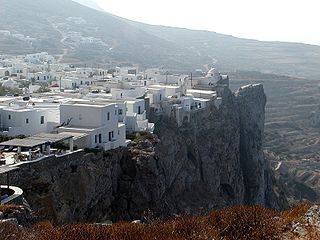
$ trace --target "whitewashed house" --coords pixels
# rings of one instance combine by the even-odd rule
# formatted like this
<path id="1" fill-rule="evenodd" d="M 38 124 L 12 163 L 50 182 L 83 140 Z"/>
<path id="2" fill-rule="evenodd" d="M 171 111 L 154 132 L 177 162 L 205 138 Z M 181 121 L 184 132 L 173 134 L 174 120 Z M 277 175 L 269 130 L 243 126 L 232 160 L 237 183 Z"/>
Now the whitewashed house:
<path id="1" fill-rule="evenodd" d="M 133 132 L 146 131 L 153 132 L 154 130 L 154 124 L 149 122 L 146 116 L 146 112 L 145 101 L 144 99 L 135 99 L 131 100 L 126 100 L 126 106 L 127 110 L 126 115 L 126 122 L 125 120 L 127 132 Z"/>
<path id="2" fill-rule="evenodd" d="M 53 75 L 49 72 L 43 71 L 45 72 L 28 72 L 27 77 L 27 79 L 31 81 L 33 80 L 37 82 L 48 82 L 54 79 L 52 76 Z"/>
<path id="3" fill-rule="evenodd" d="M 206 108 L 211 100 L 210 99 L 196 98 L 195 98 L 191 96 L 186 96 L 181 98 L 180 97 L 181 104 L 181 108 L 182 106 L 183 110 L 188 111 L 200 109 L 202 109 Z"/>
<path id="4" fill-rule="evenodd" d="M 167 98 L 172 97 L 179 98 L 181 97 L 183 93 L 182 92 L 182 87 L 177 85 L 152 85 L 147 88 L 158 89 L 164 89 L 165 91 L 165 95 L 163 95 Z"/>
<path id="5" fill-rule="evenodd" d="M 88 86 L 92 84 L 92 83 L 91 79 L 84 77 L 69 76 L 61 78 L 62 79 L 58 81 L 59 86 L 61 83 L 61 87 L 65 89 L 74 89 L 78 88 L 82 86 Z"/>
<path id="6" fill-rule="evenodd" d="M 25 77 L 27 76 L 27 72 L 28 70 L 26 65 L 21 63 L 14 63 L 11 69 L 11 74 L 14 74 L 20 77 L 21 75 L 21 77 Z"/>
<path id="7" fill-rule="evenodd" d="M 58 121 L 59 111 L 58 107 L 38 108 L 31 106 L 2 106 L 0 110 L 0 124 L 1 134 L 11 136 L 24 135 L 29 136 L 44 132 L 48 133 L 52 132 L 59 123 Z"/>
<path id="8" fill-rule="evenodd" d="M 93 69 L 91 68 L 83 67 L 85 68 L 76 68 L 75 72 L 74 72 L 75 74 L 80 76 L 82 77 L 86 77 L 93 76 L 94 72 L 95 73 Z"/>
<path id="9" fill-rule="evenodd" d="M 150 104 L 150 106 L 152 106 L 156 108 L 158 108 L 160 107 L 160 103 L 165 100 L 165 89 L 163 88 L 154 88 L 148 87 L 147 90 L 146 98 L 149 98 Z"/>
<path id="10" fill-rule="evenodd" d="M 9 77 L 11 75 L 12 69 L 12 68 L 5 67 L 1 67 L 0 70 L 0 77 Z"/>
<path id="11" fill-rule="evenodd" d="M 125 136 L 126 132 L 125 124 L 118 122 L 118 110 L 115 103 L 106 104 L 90 103 L 67 103 L 60 106 L 60 126 L 58 130 L 60 132 L 79 133 L 86 134 L 86 140 L 79 143 L 80 147 L 84 147 L 83 144 L 90 148 L 94 148 L 99 147 L 108 150 L 127 145 Z"/>
<path id="12" fill-rule="evenodd" d="M 217 93 L 216 91 L 208 90 L 191 89 L 188 89 L 187 91 L 187 95 L 194 96 L 192 97 L 199 98 L 212 99 L 217 97 Z"/>
<path id="13" fill-rule="evenodd" d="M 144 88 L 140 87 L 136 87 L 136 88 L 129 89 L 111 88 L 111 94 L 113 99 L 117 99 L 117 100 L 121 99 L 134 98 L 138 98 L 144 96 L 146 90 Z"/>
<path id="14" fill-rule="evenodd" d="M 25 56 L 25 61 L 28 62 L 36 64 L 41 63 L 48 62 L 52 62 L 52 64 L 55 60 L 54 57 L 50 55 L 46 52 L 40 52 L 42 53 L 29 54 Z"/>

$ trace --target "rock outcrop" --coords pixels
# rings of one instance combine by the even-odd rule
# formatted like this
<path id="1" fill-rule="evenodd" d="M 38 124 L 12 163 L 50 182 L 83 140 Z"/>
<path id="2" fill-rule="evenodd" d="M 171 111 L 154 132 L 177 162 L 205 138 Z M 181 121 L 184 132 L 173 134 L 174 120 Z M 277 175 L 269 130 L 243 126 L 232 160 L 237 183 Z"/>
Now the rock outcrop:
<path id="1" fill-rule="evenodd" d="M 263 145 L 264 125 L 265 111 L 266 97 L 264 93 L 262 85 L 251 85 L 240 88 L 236 93 L 236 100 L 238 104 L 240 119 L 240 160 L 243 173 L 245 189 L 245 203 L 254 204 L 261 204 L 265 198 L 265 162 L 263 154 Z"/>
<path id="2" fill-rule="evenodd" d="M 193 214 L 204 213 L 213 209 L 235 204 L 256 204 L 280 209 L 278 198 L 273 192 L 273 180 L 270 168 L 264 158 L 262 144 L 264 125 L 264 111 L 266 100 L 262 85 L 251 85 L 242 88 L 234 95 L 228 88 L 224 91 L 222 104 L 218 108 L 212 103 L 208 108 L 192 112 L 189 119 L 183 122 L 182 126 L 178 126 L 174 119 L 164 115 L 155 117 L 156 128 L 155 135 L 142 134 L 128 147 L 106 152 L 90 153 L 81 152 L 61 158 L 53 157 L 37 163 L 22 166 L 20 171 L 12 175 L 12 182 L 23 189 L 30 205 L 41 216 L 59 223 L 82 222 L 103 222 L 107 220 L 132 220 L 139 219 L 152 213 L 158 216 L 167 216 L 177 214 Z"/>

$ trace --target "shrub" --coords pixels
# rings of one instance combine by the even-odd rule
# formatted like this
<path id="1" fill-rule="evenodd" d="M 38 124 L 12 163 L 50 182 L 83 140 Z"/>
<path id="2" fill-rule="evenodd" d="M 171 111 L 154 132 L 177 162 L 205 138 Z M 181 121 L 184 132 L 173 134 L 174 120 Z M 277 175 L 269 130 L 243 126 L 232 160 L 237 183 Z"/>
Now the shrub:
<path id="1" fill-rule="evenodd" d="M 195 240 L 206 239 L 236 240 L 261 239 L 269 240 L 274 239 L 283 239 L 284 234 L 287 234 L 288 239 L 297 239 L 290 235 L 290 230 L 285 227 L 300 219 L 305 213 L 309 209 L 309 205 L 302 205 L 298 207 L 281 213 L 270 209 L 262 208 L 255 206 L 235 206 L 212 212 L 206 216 L 184 216 L 165 221 L 158 221 L 151 224 L 129 223 L 122 222 L 111 225 L 85 224 L 75 224 L 58 227 L 54 227 L 50 222 L 42 222 L 35 225 L 30 229 L 20 229 L 11 227 L 9 231 L 0 228 L 0 232 L 5 239 L 15 239 L 11 237 L 14 235 L 16 239 L 39 240 L 49 240 L 53 239 L 58 240 L 152 240 L 163 239 L 174 240 L 191 239 Z M 313 228 L 309 228 L 305 239 L 319 239 L 319 233 Z"/>

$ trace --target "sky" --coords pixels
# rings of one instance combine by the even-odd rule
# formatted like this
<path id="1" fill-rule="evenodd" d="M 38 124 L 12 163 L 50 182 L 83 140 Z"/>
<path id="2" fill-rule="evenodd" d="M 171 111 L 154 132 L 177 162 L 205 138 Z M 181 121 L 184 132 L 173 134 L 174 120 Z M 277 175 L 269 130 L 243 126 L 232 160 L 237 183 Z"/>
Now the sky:
<path id="1" fill-rule="evenodd" d="M 320 45 L 320 0 L 196 0 L 95 0 L 101 8 L 110 13 L 129 19 L 151 24 L 179 27 L 201 30 L 208 30 L 240 37 L 262 40 L 279 41 L 300 42 Z"/>

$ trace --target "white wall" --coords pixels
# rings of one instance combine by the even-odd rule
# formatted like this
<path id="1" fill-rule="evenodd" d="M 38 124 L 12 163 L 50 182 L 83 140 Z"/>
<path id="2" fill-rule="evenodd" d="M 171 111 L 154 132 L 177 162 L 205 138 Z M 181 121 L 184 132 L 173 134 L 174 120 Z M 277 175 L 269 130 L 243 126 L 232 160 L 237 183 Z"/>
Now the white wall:
<path id="1" fill-rule="evenodd" d="M 43 132 L 52 132 L 59 123 L 57 120 L 58 119 L 59 111 L 58 109 L 27 109 L 22 111 L 9 109 L 3 109 L 0 111 L 1 119 L 1 128 L 9 128 L 9 130 L 6 134 L 10 136 L 23 135 L 34 135 Z M 43 117 L 44 122 L 41 122 L 41 117 Z"/>
<path id="2" fill-rule="evenodd" d="M 145 93 L 145 89 L 143 88 L 138 87 L 134 89 L 125 89 L 115 88 L 111 88 L 111 94 L 114 99 L 120 99 L 133 98 L 142 97 Z"/>
<path id="3" fill-rule="evenodd" d="M 117 141 L 118 131 L 118 110 L 115 104 L 96 106 L 98 105 L 74 104 L 62 104 L 60 107 L 60 120 L 61 124 L 64 122 L 68 122 L 68 119 L 71 119 L 69 127 L 72 129 L 68 131 L 75 131 L 76 128 L 79 128 L 81 133 L 86 130 L 84 129 L 93 128 L 90 131 L 90 135 L 92 146 L 97 146 L 104 147 L 105 143 Z M 82 127 L 84 130 L 81 130 Z M 98 136 L 101 134 L 101 137 Z M 68 128 L 68 126 L 65 127 Z"/>
<path id="4" fill-rule="evenodd" d="M 81 86 L 86 86 L 91 85 L 91 80 L 90 80 L 86 78 L 68 77 L 61 79 L 61 87 L 65 89 L 72 89 L 77 88 Z M 60 80 L 58 80 L 58 84 L 60 84 Z"/>
<path id="5" fill-rule="evenodd" d="M 129 115 L 134 113 L 139 114 L 143 114 L 143 113 L 145 110 L 145 100 L 143 99 L 138 99 L 133 101 L 126 101 L 127 109 L 127 114 L 129 114 Z"/>

